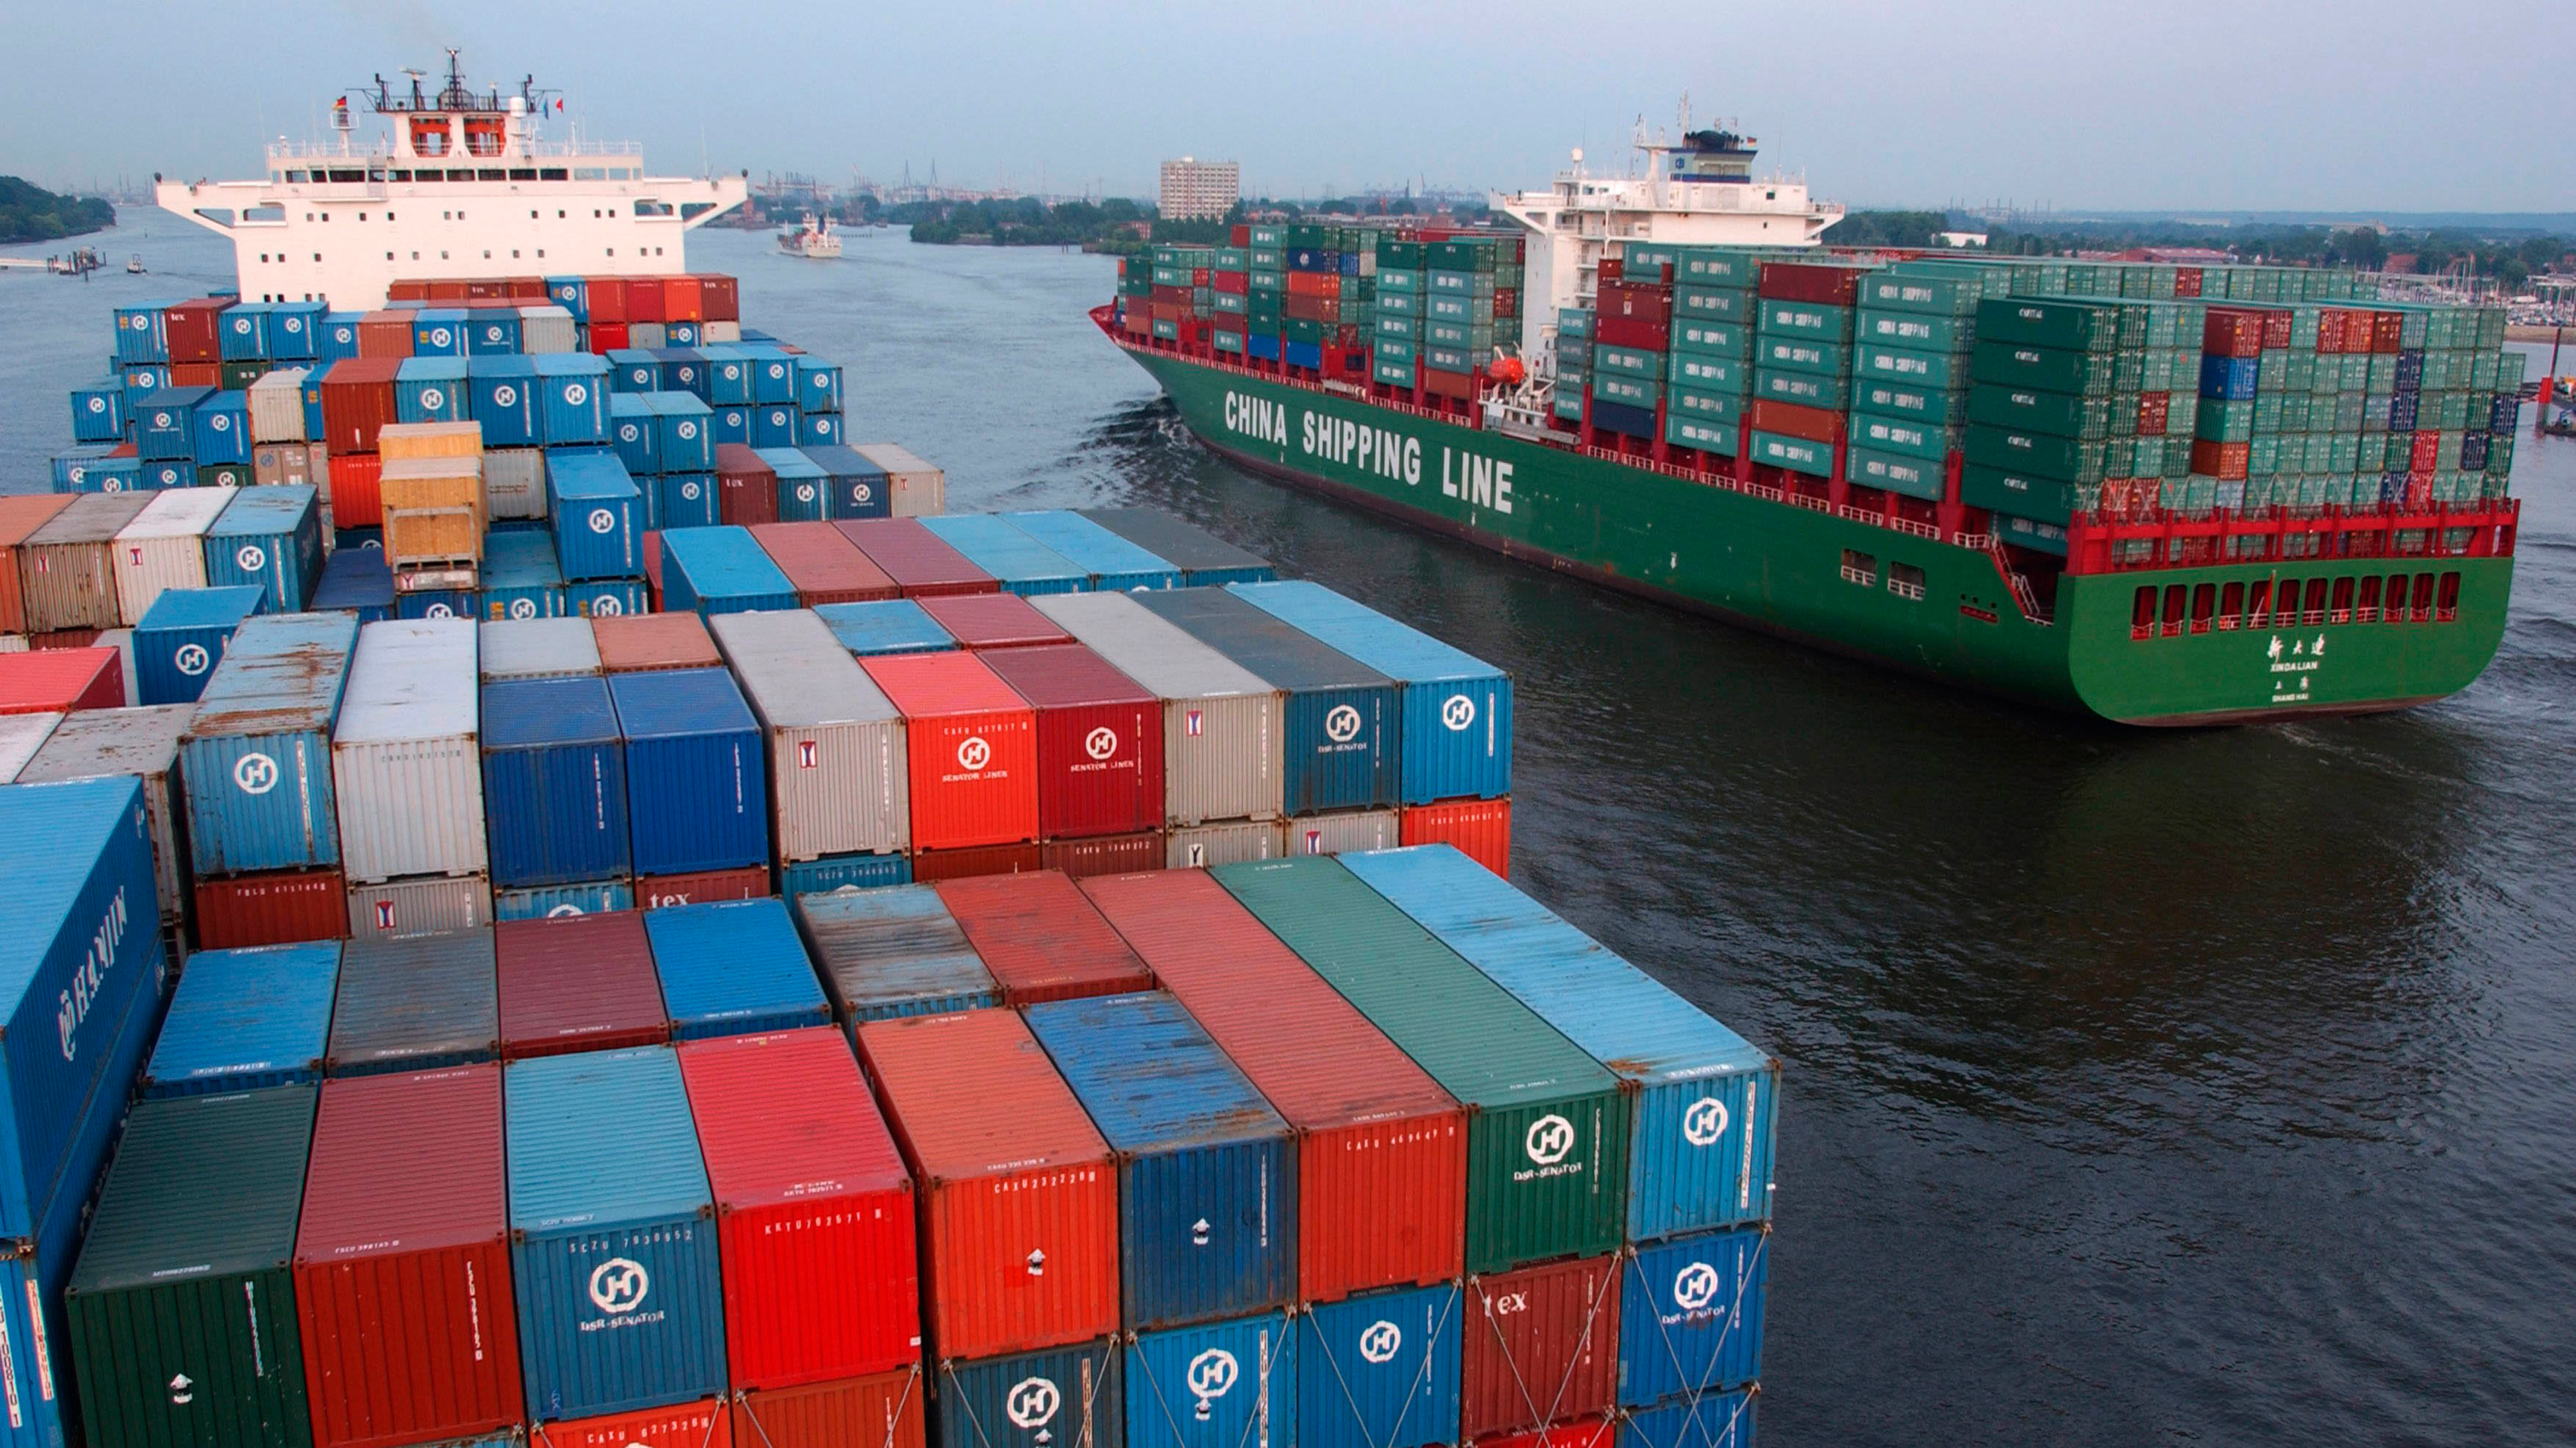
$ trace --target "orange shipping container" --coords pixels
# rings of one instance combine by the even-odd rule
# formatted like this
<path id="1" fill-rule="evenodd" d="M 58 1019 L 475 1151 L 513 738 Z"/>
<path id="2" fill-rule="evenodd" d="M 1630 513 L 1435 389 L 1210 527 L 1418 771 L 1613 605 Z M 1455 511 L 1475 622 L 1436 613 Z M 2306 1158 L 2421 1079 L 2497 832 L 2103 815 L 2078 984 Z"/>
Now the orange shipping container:
<path id="1" fill-rule="evenodd" d="M 1092 1340 L 1115 1332 L 1120 1322 L 1117 1185 L 1107 1145 L 1017 1013 L 985 1010 L 882 1020 L 859 1026 L 856 1043 L 920 1190 L 920 1239 L 926 1266 L 925 1315 L 930 1353 L 944 1359 L 982 1358 Z"/>
<path id="2" fill-rule="evenodd" d="M 1507 798 L 1458 800 L 1404 808 L 1400 820 L 1400 843 L 1405 846 L 1444 843 L 1452 845 L 1500 877 L 1509 879 L 1511 800 Z"/>
<path id="3" fill-rule="evenodd" d="M 531 1448 L 733 1448 L 732 1417 L 721 1397 L 666 1407 L 580 1419 L 536 1423 L 531 1427 Z"/>
<path id="4" fill-rule="evenodd" d="M 1286 295 L 1338 298 L 1342 291 L 1342 278 L 1338 272 L 1291 272 L 1286 275 Z"/>
<path id="5" fill-rule="evenodd" d="M 0 633 L 21 633 L 26 631 L 26 614 L 22 597 L 18 548 L 28 535 L 42 527 L 73 501 L 73 494 L 0 495 Z"/>
<path id="6" fill-rule="evenodd" d="M 747 1448 L 922 1448 L 924 1383 L 918 1366 L 900 1371 L 782 1390 L 738 1392 L 731 1409 L 733 1439 Z"/>
<path id="7" fill-rule="evenodd" d="M 1039 837 L 1035 717 L 1029 705 L 974 654 L 958 651 L 862 658 L 860 664 L 906 718 L 912 838 L 917 850 L 1033 842 Z"/>
<path id="8" fill-rule="evenodd" d="M 329 460 L 331 521 L 334 528 L 380 527 L 382 520 L 380 493 L 381 457 L 375 453 L 334 454 Z"/>

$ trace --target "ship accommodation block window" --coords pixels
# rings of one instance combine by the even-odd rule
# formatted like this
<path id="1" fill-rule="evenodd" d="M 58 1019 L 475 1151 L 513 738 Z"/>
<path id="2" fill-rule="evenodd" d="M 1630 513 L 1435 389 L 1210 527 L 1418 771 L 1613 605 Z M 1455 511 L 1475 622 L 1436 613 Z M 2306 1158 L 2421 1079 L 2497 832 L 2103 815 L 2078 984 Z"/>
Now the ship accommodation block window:
<path id="1" fill-rule="evenodd" d="M 1845 548 L 1842 552 L 1840 574 L 1844 580 L 1866 587 L 1873 586 L 1876 581 L 1877 559 L 1872 555 Z"/>
<path id="2" fill-rule="evenodd" d="M 2221 589 L 2215 627 L 2220 631 L 2233 631 L 2239 627 L 2245 599 L 2245 585 L 2240 582 L 2230 582 Z"/>
<path id="3" fill-rule="evenodd" d="M 2391 623 L 2405 622 L 2407 618 L 2410 581 L 2407 575 L 2401 573 L 2388 576 L 2384 604 L 2383 621 Z"/>
<path id="4" fill-rule="evenodd" d="M 2215 585 L 2203 582 L 2193 589 L 2191 601 L 2190 631 L 2195 634 L 2211 632 L 2215 610 Z"/>
<path id="5" fill-rule="evenodd" d="M 2156 612 L 2157 588 L 2152 584 L 2137 587 L 2133 600 L 2132 621 L 2132 639 L 2147 639 L 2153 636 Z"/>
<path id="6" fill-rule="evenodd" d="M 2163 596 L 2161 631 L 2164 637 L 2176 637 L 2182 634 L 2187 598 L 2187 588 L 2180 584 L 2166 586 Z"/>
<path id="7" fill-rule="evenodd" d="M 2379 602 L 2382 579 L 2374 575 L 2360 578 L 2355 618 L 2359 622 L 2376 622 L 2379 616 Z"/>
<path id="8" fill-rule="evenodd" d="M 1919 601 L 1925 597 L 1925 576 L 1919 567 L 1891 561 L 1887 585 L 1890 592 L 1909 599 Z"/>
<path id="9" fill-rule="evenodd" d="M 2355 580 L 2349 576 L 2337 578 L 2334 582 L 2329 605 L 2329 621 L 2337 624 L 2351 622 L 2355 593 Z"/>
<path id="10" fill-rule="evenodd" d="M 2326 606 L 2329 584 L 2325 577 L 2308 580 L 2306 587 L 2303 623 L 2311 625 L 2326 623 Z"/>
<path id="11" fill-rule="evenodd" d="M 2461 588 L 2461 575 L 2456 572 L 2447 572 L 2441 575 L 2435 606 L 2435 622 L 2456 622 L 2458 601 Z"/>
<path id="12" fill-rule="evenodd" d="M 2270 598 L 2271 580 L 2256 580 L 2249 590 L 2246 609 L 2246 625 L 2251 628 L 2263 628 L 2267 622 Z"/>

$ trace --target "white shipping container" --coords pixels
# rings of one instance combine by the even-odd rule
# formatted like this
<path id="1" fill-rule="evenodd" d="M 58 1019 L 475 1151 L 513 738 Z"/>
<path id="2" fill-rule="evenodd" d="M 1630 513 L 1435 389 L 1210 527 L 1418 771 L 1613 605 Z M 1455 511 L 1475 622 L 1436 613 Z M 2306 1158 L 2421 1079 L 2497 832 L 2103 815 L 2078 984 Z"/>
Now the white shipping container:
<path id="1" fill-rule="evenodd" d="M 801 610 L 718 614 L 710 629 L 764 730 L 772 788 L 773 843 L 779 860 L 789 862 L 845 853 L 900 851 L 909 845 L 908 782 L 905 725 L 901 715 L 814 612 Z"/>
<path id="2" fill-rule="evenodd" d="M 306 440 L 305 417 L 302 398 L 303 386 L 308 376 L 308 369 L 289 367 L 263 374 L 247 390 L 253 443 L 301 442 Z"/>
<path id="3" fill-rule="evenodd" d="M 901 445 L 890 443 L 853 444 L 856 452 L 888 473 L 893 517 L 937 516 L 944 513 L 944 471 L 919 458 Z"/>
<path id="4" fill-rule="evenodd" d="M 19 773 L 34 757 L 65 716 L 58 713 L 0 714 L 0 783 L 17 782 Z"/>
<path id="5" fill-rule="evenodd" d="M 179 744 L 196 710 L 193 704 L 83 711 L 67 717 L 18 775 L 18 783 L 52 782 L 122 775 L 140 778 L 152 844 L 161 920 L 174 925 L 184 918 L 188 902 L 185 855 L 177 839 L 176 762 Z"/>
<path id="6" fill-rule="evenodd" d="M 1332 854 L 1395 848 L 1400 844 L 1400 815 L 1393 809 L 1343 811 L 1293 817 L 1282 821 L 1283 853 L 1290 856 Z"/>
<path id="7" fill-rule="evenodd" d="M 484 499 L 491 518 L 538 519 L 547 516 L 544 452 L 540 448 L 488 450 L 482 457 Z"/>
<path id="8" fill-rule="evenodd" d="M 668 345 L 666 324 L 659 322 L 631 322 L 629 326 L 629 346 L 638 349 L 658 349 Z"/>
<path id="9" fill-rule="evenodd" d="M 383 882 L 409 876 L 464 875 L 487 870 L 487 848 L 478 738 L 477 624 L 471 619 L 384 620 L 361 628 L 333 738 L 333 768 L 343 869 L 351 884 Z"/>
<path id="10" fill-rule="evenodd" d="M 352 938 L 398 939 L 479 929 L 492 923 L 492 899 L 488 876 L 477 874 L 350 885 L 347 891 Z"/>
<path id="11" fill-rule="evenodd" d="M 1121 592 L 1085 592 L 1037 596 L 1029 601 L 1063 629 L 1163 701 L 1166 824 L 1178 828 L 1212 820 L 1276 818 L 1283 811 L 1283 696 L 1279 690 Z"/>
<path id="12" fill-rule="evenodd" d="M 200 589 L 207 586 L 203 552 L 203 535 L 239 491 L 231 487 L 190 487 L 157 492 L 144 509 L 114 535 L 110 555 L 121 623 L 135 625 L 163 589 Z"/>
<path id="13" fill-rule="evenodd" d="M 485 683 L 510 679 L 595 675 L 602 672 L 596 635 L 588 618 L 571 617 L 544 619 L 485 621 L 479 626 L 480 676 Z"/>
<path id="14" fill-rule="evenodd" d="M 1281 834 L 1278 820 L 1224 822 L 1171 831 L 1167 839 L 1167 865 L 1171 868 L 1202 868 L 1244 861 L 1278 858 L 1281 853 Z"/>
<path id="15" fill-rule="evenodd" d="M 135 704 L 138 687 L 135 673 L 134 630 L 126 626 L 102 631 L 92 643 L 92 647 L 116 649 L 119 654 L 121 678 L 125 694 L 118 702 L 120 706 Z"/>
<path id="16" fill-rule="evenodd" d="M 712 320 L 702 323 L 701 332 L 702 341 L 706 343 L 739 343 L 741 339 L 741 326 L 738 320 Z"/>
<path id="17" fill-rule="evenodd" d="M 529 355 L 570 353 L 578 350 L 576 325 L 568 310 L 558 305 L 521 306 L 518 310 L 521 322 L 521 352 Z"/>
<path id="18" fill-rule="evenodd" d="M 21 653 L 29 651 L 30 646 L 27 637 L 23 634 L 0 634 L 0 653 Z"/>

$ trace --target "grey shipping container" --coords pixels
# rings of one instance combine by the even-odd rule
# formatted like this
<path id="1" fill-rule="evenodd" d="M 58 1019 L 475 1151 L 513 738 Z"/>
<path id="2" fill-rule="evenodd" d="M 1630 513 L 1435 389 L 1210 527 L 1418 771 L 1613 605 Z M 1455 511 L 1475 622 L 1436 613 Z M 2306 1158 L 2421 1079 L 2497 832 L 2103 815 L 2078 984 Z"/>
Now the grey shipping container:
<path id="1" fill-rule="evenodd" d="M 412 876 L 471 874 L 487 868 L 487 853 L 479 746 L 479 688 L 475 662 L 477 625 L 469 619 L 384 620 L 361 629 L 333 739 L 333 763 L 344 871 L 349 882 L 372 884 Z"/>
<path id="2" fill-rule="evenodd" d="M 796 921 L 831 996 L 837 1017 L 846 1028 L 874 1019 L 1000 1006 L 1001 989 L 932 885 L 903 885 L 876 888 L 847 887 L 826 893 L 800 895 L 792 901 Z"/>
<path id="3" fill-rule="evenodd" d="M 887 473 L 891 499 L 891 517 L 929 516 L 944 513 L 944 472 L 894 443 L 860 443 L 851 445 L 855 452 Z"/>
<path id="4" fill-rule="evenodd" d="M 173 924 L 184 916 L 188 900 L 188 875 L 176 767 L 179 743 L 196 709 L 192 704 L 86 711 L 68 716 L 19 774 L 16 782 L 37 783 L 112 776 L 132 776 L 140 780 L 152 842 L 156 891 L 162 921 Z"/>
<path id="5" fill-rule="evenodd" d="M 1396 848 L 1400 843 L 1400 814 L 1394 809 L 1338 812 L 1299 816 L 1282 821 L 1282 853 L 1286 855 L 1321 855 Z"/>
<path id="6" fill-rule="evenodd" d="M 332 1020 L 327 1068 L 334 1077 L 406 1071 L 495 1059 L 499 1035 L 496 962 L 493 931 L 485 929 L 402 940 L 352 939 L 344 949 Z"/>
<path id="7" fill-rule="evenodd" d="M 1221 822 L 1171 830 L 1166 841 L 1166 864 L 1171 868 L 1205 868 L 1223 864 L 1279 858 L 1282 848 L 1280 824 L 1277 820 Z"/>
<path id="8" fill-rule="evenodd" d="M 488 874 L 427 877 L 347 886 L 351 938 L 406 939 L 485 927 L 494 922 L 494 905 Z"/>
<path id="9" fill-rule="evenodd" d="M 22 769 L 34 758 L 55 728 L 67 716 L 57 713 L 32 713 L 0 716 L 0 783 L 15 781 Z"/>
<path id="10" fill-rule="evenodd" d="M 482 681 L 596 674 L 602 672 L 595 632 L 588 618 L 568 617 L 526 620 L 485 621 L 479 626 L 478 669 Z"/>
<path id="11" fill-rule="evenodd" d="M 838 854 L 899 852 L 910 844 L 905 723 L 899 712 L 814 612 L 802 610 L 717 614 L 709 628 L 763 729 L 770 766 L 773 848 L 779 861 L 792 862 Z"/>
<path id="12" fill-rule="evenodd" d="M 82 494 L 20 544 L 19 571 L 27 630 L 32 633 L 116 626 L 120 621 L 119 599 L 109 544 L 116 533 L 132 522 L 157 495 L 152 491 Z"/>
<path id="13" fill-rule="evenodd" d="M 1275 818 L 1281 811 L 1282 695 L 1269 683 L 1120 592 L 1086 592 L 1035 597 L 1032 606 L 1164 702 L 1165 824 L 1182 828 L 1216 820 Z"/>

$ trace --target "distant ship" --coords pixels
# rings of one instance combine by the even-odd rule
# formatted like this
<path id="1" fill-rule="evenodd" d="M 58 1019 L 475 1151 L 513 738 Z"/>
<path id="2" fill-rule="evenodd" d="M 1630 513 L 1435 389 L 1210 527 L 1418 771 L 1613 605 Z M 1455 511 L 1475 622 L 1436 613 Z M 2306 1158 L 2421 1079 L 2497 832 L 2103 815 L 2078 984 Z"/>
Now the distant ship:
<path id="1" fill-rule="evenodd" d="M 741 176 L 689 178 L 650 176 L 634 143 L 540 139 L 542 122 L 563 105 L 525 80 L 517 93 L 469 89 L 453 50 L 445 83 L 433 93 L 413 71 L 406 95 L 380 77 L 357 98 L 387 123 L 387 134 L 362 143 L 350 96 L 341 96 L 331 111 L 336 140 L 325 143 L 274 142 L 265 178 L 241 181 L 155 181 L 157 205 L 232 240 L 244 301 L 326 301 L 339 310 L 380 309 L 398 279 L 501 279 L 533 275 L 648 276 L 685 273 L 685 233 L 743 204 L 748 186 Z"/>
<path id="2" fill-rule="evenodd" d="M 828 216 L 820 217 L 808 212 L 797 226 L 782 229 L 778 236 L 779 248 L 787 254 L 812 259 L 838 259 L 842 252 L 842 241 L 838 233 L 833 230 Z"/>

